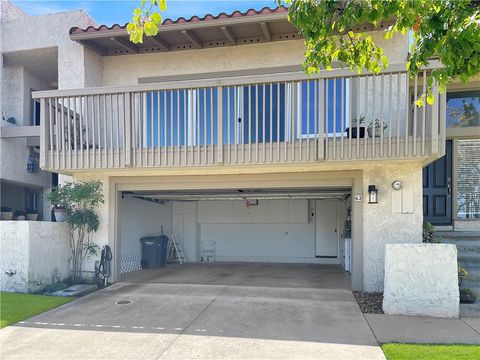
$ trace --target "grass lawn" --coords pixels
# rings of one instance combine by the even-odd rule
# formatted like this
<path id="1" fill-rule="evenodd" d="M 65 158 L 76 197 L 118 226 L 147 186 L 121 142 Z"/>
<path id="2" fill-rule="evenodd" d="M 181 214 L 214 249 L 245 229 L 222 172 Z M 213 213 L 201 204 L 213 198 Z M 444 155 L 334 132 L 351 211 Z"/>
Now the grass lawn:
<path id="1" fill-rule="evenodd" d="M 38 295 L 1 292 L 0 295 L 0 328 L 13 324 L 61 305 L 69 302 L 73 300 L 72 298 Z"/>
<path id="2" fill-rule="evenodd" d="M 391 343 L 382 345 L 382 349 L 386 356 L 387 360 L 428 360 L 432 359 L 439 360 L 452 360 L 456 359 L 469 360 L 476 360 L 480 359 L 480 346 L 474 345 L 451 345 L 417 344 L 403 344 Z"/>

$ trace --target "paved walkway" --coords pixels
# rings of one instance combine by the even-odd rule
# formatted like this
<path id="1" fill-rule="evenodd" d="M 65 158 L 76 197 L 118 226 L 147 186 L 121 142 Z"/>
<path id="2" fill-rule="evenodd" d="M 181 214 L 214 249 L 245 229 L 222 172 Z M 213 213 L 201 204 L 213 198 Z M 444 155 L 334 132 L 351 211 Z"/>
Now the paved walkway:
<path id="1" fill-rule="evenodd" d="M 379 343 L 397 342 L 408 343 L 445 343 L 480 344 L 480 318 L 449 319 L 426 317 L 403 316 L 372 314 L 364 314 L 365 317 Z"/>
<path id="2" fill-rule="evenodd" d="M 342 279 L 343 273 L 335 267 L 283 266 L 283 272 L 276 273 L 273 265 L 256 265 L 253 271 L 229 265 L 217 267 L 185 267 L 185 271 L 195 273 L 182 279 L 181 272 L 169 274 L 163 280 L 149 277 L 148 282 L 139 280 L 122 282 L 30 319 L 21 324 L 0 330 L 1 360 L 16 359 L 255 359 L 386 359 L 346 283 L 330 284 L 332 278 Z M 290 286 L 298 276 L 303 280 L 303 287 Z M 122 300 L 134 302 L 126 305 L 115 305 Z M 256 286 L 244 286 L 245 282 Z"/>

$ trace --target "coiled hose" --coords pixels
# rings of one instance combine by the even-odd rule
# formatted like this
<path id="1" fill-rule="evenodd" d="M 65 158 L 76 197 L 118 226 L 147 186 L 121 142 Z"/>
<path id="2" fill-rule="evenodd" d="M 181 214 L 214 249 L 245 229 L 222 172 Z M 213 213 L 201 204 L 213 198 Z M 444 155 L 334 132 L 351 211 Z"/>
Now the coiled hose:
<path id="1" fill-rule="evenodd" d="M 102 250 L 101 255 L 100 263 L 95 267 L 95 271 L 96 283 L 98 287 L 105 287 L 108 283 L 108 279 L 111 275 L 111 261 L 113 257 L 110 247 L 107 245 L 105 245 Z"/>

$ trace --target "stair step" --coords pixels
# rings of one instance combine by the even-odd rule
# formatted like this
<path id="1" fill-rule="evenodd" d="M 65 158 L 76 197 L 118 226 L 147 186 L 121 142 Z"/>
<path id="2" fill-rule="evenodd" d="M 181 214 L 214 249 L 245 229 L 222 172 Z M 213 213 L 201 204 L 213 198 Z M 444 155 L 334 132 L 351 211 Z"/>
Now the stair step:
<path id="1" fill-rule="evenodd" d="M 476 288 L 478 292 L 479 298 L 480 296 L 480 280 L 479 280 L 464 278 L 462 282 L 461 288 Z"/>
<path id="2" fill-rule="evenodd" d="M 466 317 L 479 318 L 480 316 L 480 304 L 478 298 L 475 303 L 471 304 L 460 304 L 460 317 Z"/>
<path id="3" fill-rule="evenodd" d="M 465 238 L 480 239 L 480 231 L 437 231 L 439 232 L 435 232 L 435 236 L 445 238 Z"/>

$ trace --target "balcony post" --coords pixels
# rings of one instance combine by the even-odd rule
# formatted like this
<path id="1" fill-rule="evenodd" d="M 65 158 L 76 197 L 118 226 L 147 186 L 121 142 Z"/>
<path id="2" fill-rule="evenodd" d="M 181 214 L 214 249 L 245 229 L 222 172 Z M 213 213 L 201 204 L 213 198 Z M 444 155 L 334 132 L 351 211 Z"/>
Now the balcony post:
<path id="1" fill-rule="evenodd" d="M 132 167 L 131 160 L 132 143 L 131 138 L 131 127 L 132 123 L 131 110 L 131 93 L 129 92 L 124 93 L 125 105 L 125 135 L 124 133 L 125 141 L 125 167 Z"/>
<path id="2" fill-rule="evenodd" d="M 438 129 L 440 119 L 439 116 L 439 111 L 442 111 L 441 107 L 442 105 L 438 95 L 438 87 L 436 82 L 433 87 L 432 91 L 433 97 L 434 95 L 435 102 L 432 107 L 431 118 L 431 150 L 432 154 L 438 154 L 439 150 L 439 146 Z M 425 138 L 425 129 L 423 135 Z M 425 113 L 425 108 L 424 111 Z"/>
<path id="3" fill-rule="evenodd" d="M 48 132 L 49 126 L 47 123 L 48 120 L 49 122 L 47 110 L 48 112 L 46 98 L 41 98 L 40 101 L 41 106 L 40 107 L 40 166 L 43 170 L 47 168 L 47 157 L 49 149 L 49 136 Z"/>
<path id="4" fill-rule="evenodd" d="M 223 88 L 221 85 L 217 87 L 217 164 L 223 164 Z"/>

